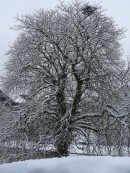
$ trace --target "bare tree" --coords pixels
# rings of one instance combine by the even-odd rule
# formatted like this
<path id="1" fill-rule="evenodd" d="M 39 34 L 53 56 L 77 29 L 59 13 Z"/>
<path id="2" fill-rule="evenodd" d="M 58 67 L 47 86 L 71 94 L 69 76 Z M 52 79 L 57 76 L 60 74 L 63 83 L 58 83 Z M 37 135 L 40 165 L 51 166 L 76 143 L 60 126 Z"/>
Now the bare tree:
<path id="1" fill-rule="evenodd" d="M 4 86 L 8 92 L 20 95 L 25 95 L 25 103 L 20 108 L 16 117 L 15 125 L 18 123 L 17 129 L 21 129 L 28 137 L 30 141 L 37 137 L 38 141 L 44 140 L 46 136 L 51 138 L 60 155 L 68 155 L 68 150 L 70 145 L 77 135 L 85 135 L 87 130 L 91 131 L 95 133 L 99 132 L 99 128 L 95 123 L 93 117 L 102 117 L 104 110 L 106 110 L 106 105 L 111 105 L 112 99 L 117 100 L 117 92 L 121 85 L 120 77 L 124 68 L 124 63 L 121 59 L 121 47 L 119 41 L 123 36 L 123 29 L 119 29 L 115 24 L 112 19 L 106 16 L 101 7 L 75 2 L 66 6 L 63 2 L 55 10 L 43 11 L 45 10 L 40 10 L 31 15 L 26 15 L 16 19 L 21 23 L 14 28 L 22 31 L 14 43 L 10 48 L 8 55 L 9 59 L 6 68 L 7 72 L 4 78 Z"/>

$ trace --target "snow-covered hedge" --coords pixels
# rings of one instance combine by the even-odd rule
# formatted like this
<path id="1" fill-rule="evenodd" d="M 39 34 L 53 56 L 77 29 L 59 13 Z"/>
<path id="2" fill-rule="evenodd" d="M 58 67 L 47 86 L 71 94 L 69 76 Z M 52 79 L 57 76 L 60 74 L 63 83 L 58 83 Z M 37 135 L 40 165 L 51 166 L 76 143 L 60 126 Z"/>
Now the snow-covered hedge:
<path id="1" fill-rule="evenodd" d="M 130 158 L 126 157 L 118 158 L 120 157 L 84 157 L 80 156 L 82 157 L 76 157 L 56 158 L 50 159 L 32 160 L 16 162 L 9 164 L 4 164 L 0 166 L 0 173 L 130 173 Z"/>

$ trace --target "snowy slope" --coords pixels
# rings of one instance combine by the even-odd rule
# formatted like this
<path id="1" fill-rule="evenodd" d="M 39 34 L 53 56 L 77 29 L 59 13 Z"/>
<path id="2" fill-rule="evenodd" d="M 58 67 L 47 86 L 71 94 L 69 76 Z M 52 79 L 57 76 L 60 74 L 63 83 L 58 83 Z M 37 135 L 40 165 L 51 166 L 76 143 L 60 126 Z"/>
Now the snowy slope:
<path id="1" fill-rule="evenodd" d="M 82 157 L 77 157 L 57 158 L 49 159 L 33 160 L 25 161 L 12 163 L 10 164 L 4 164 L 0 166 L 0 173 L 130 173 L 130 158 L 126 157 L 121 158 L 117 157 L 84 157 L 80 156 Z"/>

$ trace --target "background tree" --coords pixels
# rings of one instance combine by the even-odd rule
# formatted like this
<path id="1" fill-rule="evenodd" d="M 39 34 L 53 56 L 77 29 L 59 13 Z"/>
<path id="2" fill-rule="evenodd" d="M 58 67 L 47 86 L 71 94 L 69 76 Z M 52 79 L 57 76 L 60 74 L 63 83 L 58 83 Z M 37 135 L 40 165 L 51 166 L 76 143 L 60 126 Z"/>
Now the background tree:
<path id="1" fill-rule="evenodd" d="M 62 3 L 54 10 L 45 11 L 43 10 L 39 10 L 31 15 L 27 15 L 17 18 L 20 24 L 14 28 L 17 29 L 21 31 L 21 32 L 14 43 L 10 48 L 8 55 L 9 59 L 6 68 L 6 74 L 4 78 L 4 86 L 8 92 L 20 95 L 26 95 L 24 104 L 20 108 L 17 113 L 15 124 L 17 124 L 17 131 L 21 130 L 28 138 L 28 140 L 34 140 L 36 136 L 37 141 L 43 142 L 48 137 L 52 140 L 60 155 L 68 155 L 68 150 L 70 145 L 77 135 L 85 135 L 87 130 L 91 131 L 95 133 L 99 132 L 101 127 L 97 126 L 94 121 L 94 117 L 101 117 L 107 105 L 111 105 L 113 98 L 116 102 L 117 96 L 117 92 L 122 84 L 120 80 L 124 67 L 124 63 L 121 59 L 121 47 L 119 41 L 123 35 L 123 30 L 118 28 L 115 24 L 112 19 L 106 16 L 101 7 L 76 2 L 66 5 Z"/>

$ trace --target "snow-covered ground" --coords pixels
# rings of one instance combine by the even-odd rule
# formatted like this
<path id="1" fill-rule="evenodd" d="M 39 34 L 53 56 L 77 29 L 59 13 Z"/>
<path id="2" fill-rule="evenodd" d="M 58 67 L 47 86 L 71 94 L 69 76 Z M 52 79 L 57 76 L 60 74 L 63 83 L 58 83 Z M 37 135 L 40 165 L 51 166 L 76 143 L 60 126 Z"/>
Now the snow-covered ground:
<path id="1" fill-rule="evenodd" d="M 0 173 L 130 173 L 130 158 L 128 157 L 103 157 L 95 157 L 89 156 L 91 157 L 83 156 L 78 156 L 80 157 L 76 157 L 56 158 L 48 159 L 34 160 L 30 160 L 26 161 L 16 162 L 9 164 L 4 164 L 0 166 Z"/>

